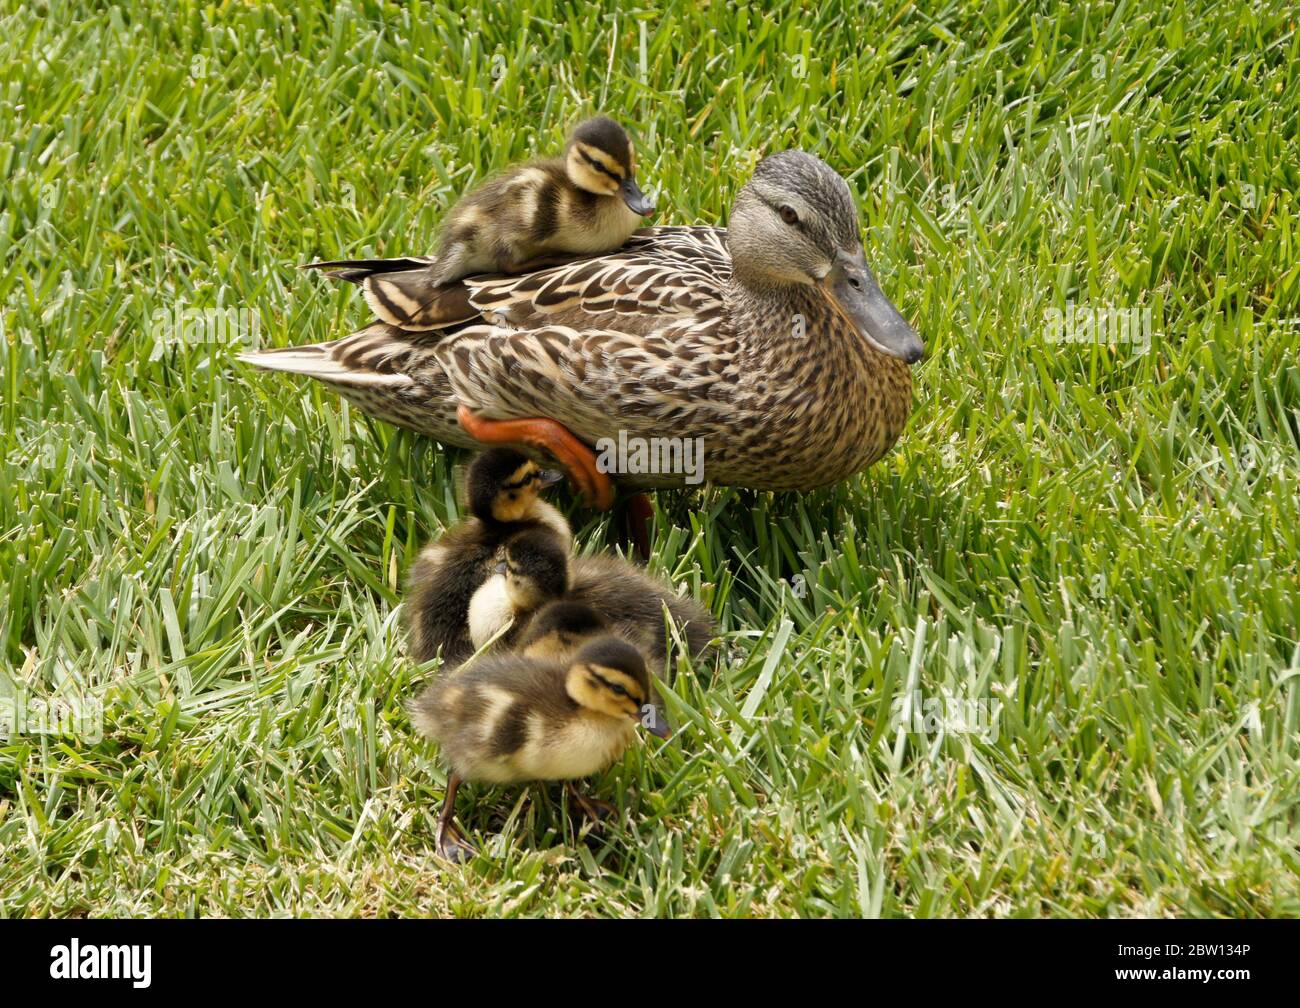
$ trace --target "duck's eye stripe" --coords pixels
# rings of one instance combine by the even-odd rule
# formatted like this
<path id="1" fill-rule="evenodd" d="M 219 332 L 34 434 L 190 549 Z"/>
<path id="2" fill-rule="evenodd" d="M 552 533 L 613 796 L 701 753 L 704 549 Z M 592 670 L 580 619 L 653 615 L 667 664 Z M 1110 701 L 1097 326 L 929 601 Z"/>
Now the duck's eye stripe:
<path id="1" fill-rule="evenodd" d="M 806 230 L 804 218 L 796 213 L 796 220 L 785 222 L 790 225 L 802 231 Z M 766 205 L 776 213 L 784 222 L 786 218 L 782 212 L 782 206 L 775 205 L 771 203 L 764 201 Z"/>
<path id="2" fill-rule="evenodd" d="M 582 157 L 596 170 L 603 173 L 616 181 L 621 181 L 620 177 L 601 163 L 584 152 L 579 151 Z"/>
<path id="3" fill-rule="evenodd" d="M 612 682 L 601 676 L 597 673 L 592 672 L 593 677 L 608 690 L 616 694 L 628 695 L 627 690 L 620 685 Z"/>

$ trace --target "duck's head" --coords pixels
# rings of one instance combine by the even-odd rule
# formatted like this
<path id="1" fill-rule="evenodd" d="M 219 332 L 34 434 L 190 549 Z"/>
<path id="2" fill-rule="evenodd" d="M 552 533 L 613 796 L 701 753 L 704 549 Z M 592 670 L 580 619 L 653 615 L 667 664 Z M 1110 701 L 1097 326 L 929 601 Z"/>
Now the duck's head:
<path id="1" fill-rule="evenodd" d="M 734 203 L 728 227 L 728 243 L 736 279 L 749 288 L 768 290 L 803 284 L 820 287 L 836 310 L 877 350 L 913 364 L 923 355 L 923 344 L 916 333 L 882 291 L 865 259 L 856 209 L 847 183 L 822 160 L 801 151 L 790 150 L 764 157 Z"/>
<path id="2" fill-rule="evenodd" d="M 508 523 L 523 521 L 534 514 L 540 492 L 564 478 L 561 472 L 543 469 L 526 456 L 507 448 L 493 448 L 480 453 L 470 464 L 466 482 L 468 505 L 471 512 L 482 521 Z"/>
<path id="3" fill-rule="evenodd" d="M 531 657 L 559 659 L 570 654 L 587 640 L 609 632 L 610 626 L 607 620 L 588 604 L 567 600 L 556 600 L 543 605 L 532 618 L 518 645 L 519 649 Z"/>
<path id="4" fill-rule="evenodd" d="M 504 576 L 507 595 L 513 608 L 518 612 L 531 612 L 548 601 L 561 598 L 569 589 L 569 566 L 568 545 L 548 526 L 536 525 L 510 536 L 504 547 L 505 559 L 498 563 L 495 570 Z"/>
<path id="5" fill-rule="evenodd" d="M 639 188 L 635 179 L 635 152 L 631 140 L 621 125 L 608 117 L 600 116 L 580 122 L 571 135 L 566 150 L 566 173 L 575 186 L 593 194 L 620 197 L 632 212 L 643 217 L 652 216 L 656 206 Z"/>
<path id="6" fill-rule="evenodd" d="M 582 707 L 615 718 L 628 719 L 645 727 L 655 735 L 665 738 L 670 734 L 667 725 L 650 704 L 650 679 L 644 660 L 640 652 L 622 639 L 612 636 L 603 636 L 583 646 L 573 658 L 566 677 L 566 690 L 571 698 Z"/>

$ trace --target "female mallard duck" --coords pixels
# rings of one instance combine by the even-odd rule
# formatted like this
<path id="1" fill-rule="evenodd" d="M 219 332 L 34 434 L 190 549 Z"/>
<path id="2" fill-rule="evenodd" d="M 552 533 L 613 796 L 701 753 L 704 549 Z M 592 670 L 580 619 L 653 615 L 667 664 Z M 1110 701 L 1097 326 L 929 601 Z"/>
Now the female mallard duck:
<path id="1" fill-rule="evenodd" d="M 472 461 L 467 472 L 465 494 L 472 517 L 449 530 L 424 549 L 410 569 L 405 607 L 412 657 L 419 662 L 426 662 L 441 652 L 444 663 L 457 664 L 469 657 L 477 646 L 470 637 L 469 608 L 476 591 L 491 578 L 501 545 L 510 537 L 541 528 L 547 529 L 546 541 L 556 542 L 566 558 L 571 542 L 570 526 L 560 513 L 537 497 L 542 490 L 562 478 L 557 473 L 542 470 L 530 459 L 505 447 L 484 451 Z"/>
<path id="2" fill-rule="evenodd" d="M 580 794 L 572 781 L 595 774 L 617 760 L 634 739 L 638 723 L 664 738 L 668 734 L 660 719 L 647 719 L 642 711 L 650 698 L 650 683 L 644 660 L 637 650 L 617 637 L 603 636 L 586 643 L 568 662 L 548 660 L 517 654 L 482 657 L 449 677 L 441 677 L 411 704 L 410 711 L 419 733 L 438 742 L 451 769 L 438 827 L 438 850 L 447 858 L 460 862 L 474 850 L 454 822 L 455 796 L 462 779 L 508 784 L 537 780 L 563 780 L 580 808 L 592 818 L 602 819 L 610 807 Z"/>
<path id="3" fill-rule="evenodd" d="M 419 264 L 422 268 L 387 271 L 392 265 L 381 260 L 362 263 L 350 261 L 312 264 L 340 278 L 359 281 L 368 304 L 381 320 L 400 326 L 410 323 L 420 304 L 439 296 L 438 287 L 477 273 L 496 272 L 513 273 L 554 255 L 610 252 L 620 247 L 656 208 L 635 183 L 635 150 L 623 126 L 603 115 L 580 123 L 570 136 L 564 158 L 537 160 L 509 169 L 464 196 L 447 216 L 436 258 L 399 261 Z"/>
<path id="4" fill-rule="evenodd" d="M 603 508 L 613 502 L 613 488 L 591 448 L 623 437 L 658 446 L 666 438 L 701 438 L 705 480 L 763 490 L 809 489 L 839 481 L 878 459 L 898 440 L 911 406 L 910 365 L 922 356 L 922 342 L 879 287 L 864 258 L 857 216 L 847 183 L 819 159 L 797 150 L 765 157 L 733 204 L 729 229 L 670 227 L 641 232 L 619 251 L 511 277 L 476 277 L 425 292 L 388 318 L 336 342 L 246 353 L 242 358 L 263 368 L 306 374 L 330 385 L 366 412 L 457 446 L 508 442 L 547 452 L 561 462 L 585 494 Z M 429 274 L 437 265 L 414 260 L 357 264 L 347 279 L 397 271 Z M 626 474 L 626 483 L 638 487 L 682 485 L 683 473 Z"/>

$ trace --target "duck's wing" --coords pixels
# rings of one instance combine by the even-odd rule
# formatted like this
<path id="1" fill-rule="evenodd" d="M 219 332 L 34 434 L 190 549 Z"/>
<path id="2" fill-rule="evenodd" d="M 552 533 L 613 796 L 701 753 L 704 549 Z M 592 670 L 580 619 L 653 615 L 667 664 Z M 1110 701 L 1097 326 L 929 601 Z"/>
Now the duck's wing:
<path id="1" fill-rule="evenodd" d="M 589 444 L 622 429 L 670 428 L 681 434 L 718 422 L 736 392 L 735 345 L 723 298 L 723 285 L 731 271 L 721 231 L 710 228 L 654 229 L 615 253 L 524 276 L 470 280 L 470 300 L 492 324 L 471 324 L 440 341 L 434 351 L 458 401 L 490 420 L 542 416 L 557 420 Z"/>
<path id="2" fill-rule="evenodd" d="M 718 316 L 723 309 L 722 287 L 730 276 L 731 266 L 725 245 L 725 230 L 705 227 L 663 227 L 640 230 L 618 252 L 579 259 L 561 266 L 520 275 L 468 278 L 469 300 L 486 321 L 499 321 L 517 328 L 561 323 L 581 327 L 607 325 L 622 331 L 654 329 L 660 322 L 689 317 L 699 321 Z"/>
<path id="3" fill-rule="evenodd" d="M 262 368 L 306 375 L 330 385 L 366 412 L 453 444 L 469 443 L 456 422 L 456 405 L 463 404 L 489 418 L 550 416 L 590 443 L 627 423 L 704 421 L 731 400 L 735 376 L 729 365 L 728 325 L 721 291 L 731 272 L 723 230 L 704 227 L 667 227 L 641 230 L 617 253 L 580 259 L 517 276 L 478 276 L 438 288 L 420 288 L 415 280 L 430 266 L 424 259 L 338 261 L 313 265 L 360 283 L 413 279 L 401 290 L 418 295 L 407 318 L 440 323 L 429 332 L 378 320 L 354 334 L 328 343 L 244 352 L 239 359 Z"/>
<path id="4" fill-rule="evenodd" d="M 548 321 L 567 308 L 577 308 L 589 315 L 611 310 L 624 314 L 656 314 L 706 311 L 717 298 L 718 287 L 730 276 L 730 260 L 725 247 L 725 230 L 706 227 L 662 227 L 640 230 L 620 250 L 603 256 L 551 256 L 514 275 L 477 275 L 447 284 L 438 284 L 438 258 L 417 256 L 391 259 L 332 260 L 307 264 L 301 268 L 319 270 L 329 277 L 357 284 L 378 320 L 408 332 L 432 332 L 479 320 L 492 322 L 504 317 L 515 325 L 526 325 L 533 316 L 545 316 Z"/>

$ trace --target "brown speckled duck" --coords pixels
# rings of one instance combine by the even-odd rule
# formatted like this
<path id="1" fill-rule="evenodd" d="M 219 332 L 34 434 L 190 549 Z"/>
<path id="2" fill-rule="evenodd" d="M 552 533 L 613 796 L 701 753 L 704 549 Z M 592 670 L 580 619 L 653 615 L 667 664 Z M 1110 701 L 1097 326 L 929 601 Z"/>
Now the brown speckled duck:
<path id="1" fill-rule="evenodd" d="M 593 450 L 601 439 L 701 438 L 706 481 L 765 490 L 805 490 L 837 482 L 875 462 L 898 440 L 911 409 L 911 365 L 923 355 L 921 340 L 881 290 L 864 257 L 858 218 L 847 183 L 816 156 L 787 150 L 763 159 L 733 205 L 729 228 L 662 227 L 636 233 L 620 250 L 514 276 L 481 275 L 436 288 L 395 315 L 335 342 L 246 353 L 242 358 L 260 367 L 308 375 L 330 385 L 367 413 L 460 447 L 502 442 L 547 452 L 559 461 L 590 500 L 607 508 L 614 491 Z M 427 259 L 358 262 L 345 278 L 360 282 L 369 274 L 436 269 Z M 637 489 L 683 485 L 680 472 L 618 477 Z"/>

